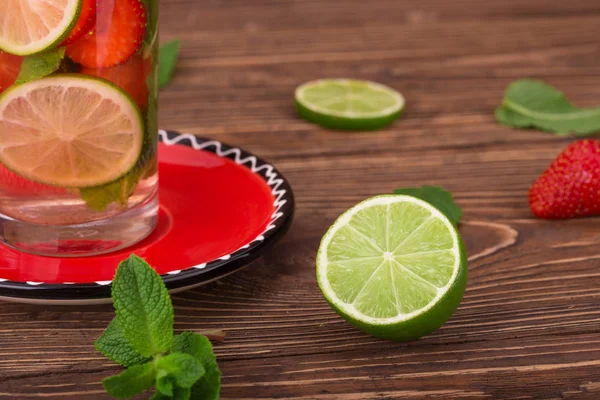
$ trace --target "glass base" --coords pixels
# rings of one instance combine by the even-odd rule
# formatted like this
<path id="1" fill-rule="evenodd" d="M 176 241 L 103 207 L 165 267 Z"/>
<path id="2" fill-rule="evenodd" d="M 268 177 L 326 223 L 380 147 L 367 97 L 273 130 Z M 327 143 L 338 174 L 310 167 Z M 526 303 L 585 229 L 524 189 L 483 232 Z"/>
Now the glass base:
<path id="1" fill-rule="evenodd" d="M 158 195 L 156 192 L 152 197 L 136 206 L 120 214 L 104 219 L 83 224 L 67 225 L 40 225 L 15 220 L 0 214 L 0 242 L 18 250 L 38 255 L 54 257 L 80 257 L 101 255 L 123 249 L 135 244 L 144 239 L 153 231 L 156 226 L 158 217 Z"/>

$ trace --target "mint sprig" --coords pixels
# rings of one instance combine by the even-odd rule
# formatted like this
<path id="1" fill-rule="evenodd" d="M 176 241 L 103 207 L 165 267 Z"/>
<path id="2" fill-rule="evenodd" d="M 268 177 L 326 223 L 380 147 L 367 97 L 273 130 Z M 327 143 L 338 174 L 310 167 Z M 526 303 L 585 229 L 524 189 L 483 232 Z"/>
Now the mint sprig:
<path id="1" fill-rule="evenodd" d="M 95 344 L 96 349 L 110 359 L 129 368 L 121 374 L 107 378 L 102 382 L 106 390 L 111 396 L 118 398 L 130 398 L 154 386 L 156 391 L 152 399 L 201 400 L 217 400 L 220 392 L 220 372 L 209 340 L 204 336 L 191 332 L 185 332 L 179 335 L 173 334 L 173 309 L 170 297 L 162 279 L 143 259 L 133 255 L 119 265 L 113 282 L 112 296 L 117 316 L 111 323 Z"/>
<path id="2" fill-rule="evenodd" d="M 456 226 L 458 226 L 463 214 L 462 210 L 456 203 L 451 193 L 447 191 L 442 187 L 438 186 L 424 186 L 420 187 L 395 189 L 394 194 L 407 195 L 421 199 L 431 204 L 441 212 Z"/>

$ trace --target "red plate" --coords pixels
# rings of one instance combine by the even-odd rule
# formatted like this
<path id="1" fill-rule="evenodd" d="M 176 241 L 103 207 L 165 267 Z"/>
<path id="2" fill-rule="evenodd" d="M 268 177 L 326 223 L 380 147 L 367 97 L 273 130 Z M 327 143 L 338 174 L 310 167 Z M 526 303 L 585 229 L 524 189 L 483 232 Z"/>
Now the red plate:
<path id="1" fill-rule="evenodd" d="M 54 258 L 31 255 L 0 245 L 0 298 L 16 301 L 47 303 L 64 303 L 101 302 L 110 299 L 110 282 L 120 261 L 133 252 L 144 258 L 162 275 L 169 289 L 183 289 L 209 282 L 231 273 L 253 261 L 285 233 L 293 217 L 294 200 L 291 188 L 283 176 L 272 166 L 245 151 L 218 142 L 172 132 L 160 131 L 159 159 L 160 187 L 160 213 L 158 227 L 152 235 L 139 244 L 125 250 L 97 257 L 77 258 Z"/>

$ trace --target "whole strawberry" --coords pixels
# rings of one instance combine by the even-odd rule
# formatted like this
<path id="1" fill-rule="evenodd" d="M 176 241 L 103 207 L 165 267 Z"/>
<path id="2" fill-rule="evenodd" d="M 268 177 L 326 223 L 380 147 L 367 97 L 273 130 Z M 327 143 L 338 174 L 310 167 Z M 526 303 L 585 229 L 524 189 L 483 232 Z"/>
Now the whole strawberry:
<path id="1" fill-rule="evenodd" d="M 530 189 L 529 196 L 529 203 L 532 211 L 538 218 L 555 219 L 561 219 L 596 215 L 600 215 L 600 140 L 580 140 L 569 145 L 537 180 Z"/>

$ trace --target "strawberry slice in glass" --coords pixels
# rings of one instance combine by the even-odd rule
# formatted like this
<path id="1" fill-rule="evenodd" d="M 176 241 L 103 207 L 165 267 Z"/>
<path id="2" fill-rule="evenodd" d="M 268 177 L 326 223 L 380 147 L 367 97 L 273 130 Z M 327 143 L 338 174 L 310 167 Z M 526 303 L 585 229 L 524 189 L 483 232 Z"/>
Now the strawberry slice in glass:
<path id="1" fill-rule="evenodd" d="M 69 35 L 61 44 L 61 46 L 67 46 L 76 42 L 86 34 L 91 34 L 96 25 L 96 12 L 97 4 L 96 0 L 83 0 L 81 12 L 78 20 L 75 26 L 71 31 Z"/>
<path id="2" fill-rule="evenodd" d="M 0 94 L 10 86 L 14 84 L 19 75 L 23 59 L 23 57 L 12 55 L 7 53 L 0 50 Z"/>

